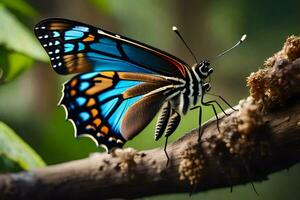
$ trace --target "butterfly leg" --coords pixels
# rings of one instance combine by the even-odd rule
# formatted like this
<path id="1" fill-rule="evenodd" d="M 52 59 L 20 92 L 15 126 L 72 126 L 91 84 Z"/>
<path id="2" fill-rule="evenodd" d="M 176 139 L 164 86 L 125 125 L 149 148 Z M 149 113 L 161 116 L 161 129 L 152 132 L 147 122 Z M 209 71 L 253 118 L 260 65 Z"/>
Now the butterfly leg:
<path id="1" fill-rule="evenodd" d="M 198 117 L 199 121 L 197 122 L 199 122 L 198 135 L 198 142 L 201 142 L 202 134 L 203 133 L 202 130 L 202 107 L 200 106 L 197 106 L 193 107 L 189 110 L 193 110 L 199 108 L 199 119 Z"/>
<path id="2" fill-rule="evenodd" d="M 202 137 L 202 107 L 200 106 L 197 106 L 193 107 L 189 110 L 193 110 L 199 108 L 199 119 L 198 117 L 199 121 L 198 136 L 198 142 L 200 142 Z"/>
<path id="3" fill-rule="evenodd" d="M 199 119 L 198 117 L 199 121 L 198 136 L 198 142 L 200 142 L 202 137 L 202 108 L 200 105 L 199 110 Z"/>
<path id="4" fill-rule="evenodd" d="M 223 108 L 221 106 L 216 100 L 211 100 L 204 103 L 206 103 L 212 105 L 214 104 L 212 103 L 216 103 L 216 104 L 226 116 L 229 116 L 229 114 L 227 114 Z"/>
<path id="5" fill-rule="evenodd" d="M 155 130 L 155 134 L 154 135 L 155 141 L 156 141 L 161 138 L 161 137 L 165 131 L 170 117 L 171 111 L 171 107 L 169 102 L 166 102 L 163 106 L 160 113 L 159 118 L 158 118 Z"/>
<path id="6" fill-rule="evenodd" d="M 164 151 L 167 158 L 166 168 L 167 166 L 168 168 L 169 161 L 170 159 L 168 155 L 167 148 L 168 141 L 168 137 L 167 136 L 165 140 Z"/>
<path id="7" fill-rule="evenodd" d="M 167 159 L 167 163 L 166 166 L 168 166 L 169 161 L 169 157 L 167 152 L 167 148 L 168 138 L 171 134 L 173 134 L 177 127 L 178 127 L 179 123 L 180 123 L 181 117 L 179 114 L 179 113 L 172 109 L 172 112 L 166 128 L 165 133 L 165 138 L 166 136 L 164 151 L 166 155 Z"/>
<path id="8" fill-rule="evenodd" d="M 211 106 L 215 115 L 215 116 L 217 120 L 217 126 L 218 132 L 220 132 L 219 123 L 219 119 L 215 108 L 214 104 L 211 104 L 215 101 L 210 101 L 204 102 L 204 96 L 202 96 L 201 99 L 201 104 L 205 106 Z M 223 109 L 222 110 L 223 112 Z"/>
<path id="9" fill-rule="evenodd" d="M 230 105 L 227 100 L 225 100 L 222 96 L 210 93 L 204 93 L 206 94 L 217 97 L 220 99 L 233 110 L 236 111 L 238 111 L 238 109 L 232 108 L 234 107 Z"/>

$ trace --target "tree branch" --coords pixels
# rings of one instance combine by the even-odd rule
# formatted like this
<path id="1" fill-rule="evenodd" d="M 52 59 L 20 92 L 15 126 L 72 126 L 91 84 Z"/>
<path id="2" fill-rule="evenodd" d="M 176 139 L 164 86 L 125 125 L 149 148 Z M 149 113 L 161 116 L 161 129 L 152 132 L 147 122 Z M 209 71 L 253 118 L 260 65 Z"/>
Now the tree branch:
<path id="1" fill-rule="evenodd" d="M 300 59 L 292 58 L 287 49 L 285 59 L 275 54 L 273 64 L 253 74 L 248 79 L 248 83 L 252 96 L 241 102 L 237 107 L 240 111 L 232 112 L 230 116 L 219 115 L 220 132 L 218 132 L 215 118 L 209 121 L 203 125 L 203 142 L 197 143 L 198 129 L 192 131 L 168 146 L 168 152 L 171 159 L 168 167 L 166 167 L 166 158 L 164 152 L 161 148 L 138 152 L 132 149 L 116 150 L 111 154 L 101 153 L 96 153 L 85 159 L 65 163 L 25 172 L 0 175 L 0 199 L 74 199 L 135 198 L 161 194 L 191 192 L 198 192 L 216 188 L 232 186 L 247 183 L 253 181 L 261 181 L 266 180 L 268 175 L 274 172 L 286 169 L 300 161 L 300 104 L 299 99 L 300 87 Z M 300 57 L 300 41 L 297 55 Z M 285 47 L 291 43 L 286 42 Z"/>

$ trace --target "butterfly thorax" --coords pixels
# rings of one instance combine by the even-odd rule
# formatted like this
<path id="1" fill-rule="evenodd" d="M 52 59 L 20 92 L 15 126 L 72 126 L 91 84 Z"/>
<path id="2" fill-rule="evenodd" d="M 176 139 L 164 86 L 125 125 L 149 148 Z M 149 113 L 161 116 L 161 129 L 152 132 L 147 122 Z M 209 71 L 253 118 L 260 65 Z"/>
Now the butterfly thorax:
<path id="1" fill-rule="evenodd" d="M 209 67 L 210 63 L 207 61 L 201 61 L 200 63 L 196 64 L 187 71 L 187 75 L 185 79 L 185 83 L 184 85 L 178 93 L 174 97 L 170 99 L 171 104 L 174 109 L 181 114 L 186 114 L 190 107 L 196 105 L 201 98 L 202 95 L 210 90 L 210 83 L 205 81 L 210 75 L 213 71 L 213 69 Z"/>

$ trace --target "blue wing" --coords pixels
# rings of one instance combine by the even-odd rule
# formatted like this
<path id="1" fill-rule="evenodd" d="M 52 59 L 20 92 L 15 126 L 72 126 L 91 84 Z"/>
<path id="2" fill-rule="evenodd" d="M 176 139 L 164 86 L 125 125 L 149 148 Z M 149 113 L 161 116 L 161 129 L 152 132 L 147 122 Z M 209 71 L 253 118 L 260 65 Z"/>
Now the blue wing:
<path id="1" fill-rule="evenodd" d="M 186 76 L 186 71 L 189 66 L 179 59 L 167 53 L 150 46 L 116 34 L 88 25 L 79 22 L 63 19 L 45 19 L 35 26 L 35 32 L 37 37 L 47 52 L 51 60 L 52 65 L 56 72 L 63 74 L 94 71 L 96 72 L 109 71 L 136 72 L 141 73 L 180 77 L 182 78 Z"/>
<path id="2" fill-rule="evenodd" d="M 156 89 L 164 87 L 171 83 L 162 78 L 151 75 L 146 75 L 133 73 L 119 72 L 91 72 L 77 75 L 64 84 L 63 96 L 60 103 L 65 107 L 67 114 L 67 118 L 72 121 L 75 128 L 75 136 L 87 136 L 93 139 L 97 145 L 104 146 L 108 152 L 115 147 L 122 147 L 127 140 L 132 138 L 137 134 L 151 121 L 162 105 L 166 98 L 160 90 L 155 92 Z M 153 95 L 148 95 L 151 90 Z M 125 117 L 128 115 L 132 117 Z"/>

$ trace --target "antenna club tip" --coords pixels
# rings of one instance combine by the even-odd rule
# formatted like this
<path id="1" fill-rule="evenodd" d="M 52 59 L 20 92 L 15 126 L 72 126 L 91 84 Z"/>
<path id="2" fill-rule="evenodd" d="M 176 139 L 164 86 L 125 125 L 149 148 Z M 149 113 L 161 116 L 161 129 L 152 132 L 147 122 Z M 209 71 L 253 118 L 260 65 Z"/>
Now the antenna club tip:
<path id="1" fill-rule="evenodd" d="M 245 34 L 241 37 L 241 41 L 244 41 L 246 39 L 247 35 Z"/>
<path id="2" fill-rule="evenodd" d="M 173 26 L 172 29 L 173 31 L 177 31 L 179 29 L 175 26 Z"/>

